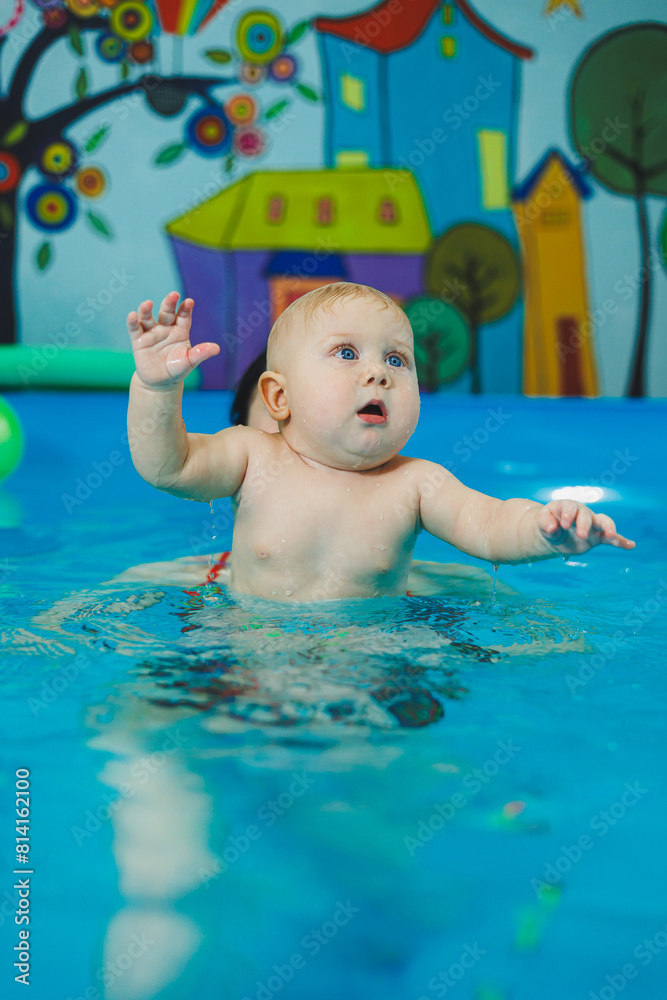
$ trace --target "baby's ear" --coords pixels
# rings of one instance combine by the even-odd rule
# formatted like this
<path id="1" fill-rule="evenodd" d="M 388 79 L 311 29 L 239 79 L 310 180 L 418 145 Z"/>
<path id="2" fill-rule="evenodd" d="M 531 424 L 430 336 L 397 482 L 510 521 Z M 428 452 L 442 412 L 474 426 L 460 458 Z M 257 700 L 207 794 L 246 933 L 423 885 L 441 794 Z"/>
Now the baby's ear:
<path id="1" fill-rule="evenodd" d="M 272 419 L 276 421 L 286 420 L 291 414 L 287 402 L 285 390 L 285 377 L 279 373 L 272 371 L 265 371 L 258 380 L 258 391 Z"/>

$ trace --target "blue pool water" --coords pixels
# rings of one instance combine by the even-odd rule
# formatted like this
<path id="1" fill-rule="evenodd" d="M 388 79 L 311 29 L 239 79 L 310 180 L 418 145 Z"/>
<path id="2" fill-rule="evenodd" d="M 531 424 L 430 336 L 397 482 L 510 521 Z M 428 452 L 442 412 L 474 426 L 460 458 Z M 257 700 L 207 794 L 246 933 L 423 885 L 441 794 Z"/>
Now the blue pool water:
<path id="1" fill-rule="evenodd" d="M 638 547 L 631 552 L 602 547 L 574 560 L 501 568 L 495 599 L 489 582 L 448 584 L 434 596 L 290 606 L 234 599 L 220 586 L 174 585 L 164 569 L 153 579 L 106 583 L 129 567 L 231 548 L 230 503 L 194 504 L 154 491 L 134 472 L 123 437 L 127 400 L 123 394 L 12 393 L 8 397 L 22 419 L 28 446 L 22 467 L 0 487 L 0 632 L 4 693 L 1 706 L 2 995 L 24 995 L 15 983 L 14 788 L 17 768 L 31 771 L 31 994 L 32 1000 L 185 1000 L 339 1000 L 420 1000 L 446 996 L 462 1000 L 664 998 L 667 958 L 664 768 L 666 683 L 663 668 L 667 598 L 663 510 L 666 481 L 665 403 L 424 397 L 419 428 L 404 452 L 448 464 L 466 484 L 494 495 L 546 499 L 562 487 L 585 486 Z M 226 424 L 228 393 L 186 396 L 187 428 L 211 433 Z M 415 558 L 472 564 L 476 562 L 422 533 Z"/>

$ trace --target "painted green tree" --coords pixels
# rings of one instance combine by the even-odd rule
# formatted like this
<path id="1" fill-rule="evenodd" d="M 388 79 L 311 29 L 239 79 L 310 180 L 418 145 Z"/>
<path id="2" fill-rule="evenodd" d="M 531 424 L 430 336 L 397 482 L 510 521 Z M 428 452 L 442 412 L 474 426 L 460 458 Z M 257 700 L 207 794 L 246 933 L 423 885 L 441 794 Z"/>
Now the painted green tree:
<path id="1" fill-rule="evenodd" d="M 466 368 L 468 361 L 470 341 L 466 320 L 454 306 L 436 298 L 420 297 L 406 304 L 404 308 L 413 329 L 415 361 L 420 388 L 428 392 L 434 392 L 441 386 L 456 379 Z"/>
<path id="2" fill-rule="evenodd" d="M 667 26 L 652 22 L 645 22 L 617 29 L 601 37 L 585 53 L 575 69 L 570 88 L 569 107 L 571 140 L 593 175 L 609 191 L 635 199 L 640 241 L 640 288 L 638 321 L 627 391 L 627 396 L 640 397 L 646 394 L 646 373 L 652 288 L 652 276 L 647 196 L 666 197 L 667 191 Z"/>
<path id="3" fill-rule="evenodd" d="M 476 223 L 464 223 L 453 227 L 434 241 L 427 257 L 425 269 L 425 285 L 431 297 L 454 306 L 466 318 L 469 334 L 468 365 L 472 373 L 472 393 L 481 393 L 482 385 L 478 341 L 479 327 L 498 320 L 507 315 L 516 303 L 520 284 L 518 258 L 515 249 L 506 237 L 490 227 Z"/>

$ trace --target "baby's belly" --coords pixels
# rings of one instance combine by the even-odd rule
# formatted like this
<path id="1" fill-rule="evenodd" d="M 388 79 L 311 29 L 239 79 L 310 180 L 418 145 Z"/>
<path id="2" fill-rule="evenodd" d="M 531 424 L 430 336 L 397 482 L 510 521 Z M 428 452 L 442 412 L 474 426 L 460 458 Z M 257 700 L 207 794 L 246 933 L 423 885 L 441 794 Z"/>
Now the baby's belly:
<path id="1" fill-rule="evenodd" d="M 364 546 L 345 548 L 333 543 L 315 546 L 308 552 L 299 545 L 290 548 L 286 543 L 280 552 L 268 546 L 249 546 L 234 538 L 230 589 L 272 600 L 295 601 L 311 601 L 404 595 L 406 590 L 412 551 L 397 550 L 390 545 L 378 550 L 377 557 Z"/>

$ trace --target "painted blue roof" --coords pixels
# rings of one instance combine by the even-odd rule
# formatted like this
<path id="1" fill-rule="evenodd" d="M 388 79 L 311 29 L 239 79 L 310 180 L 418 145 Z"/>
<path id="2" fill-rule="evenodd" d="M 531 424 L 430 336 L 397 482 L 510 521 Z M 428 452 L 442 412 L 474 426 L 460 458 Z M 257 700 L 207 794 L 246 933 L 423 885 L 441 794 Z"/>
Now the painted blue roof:
<path id="1" fill-rule="evenodd" d="M 589 199 L 594 193 L 593 189 L 584 178 L 584 170 L 572 164 L 564 154 L 555 147 L 550 147 L 522 183 L 514 186 L 512 196 L 514 200 L 523 201 L 530 195 L 551 158 L 555 156 L 560 160 L 577 190 L 583 199 Z"/>

